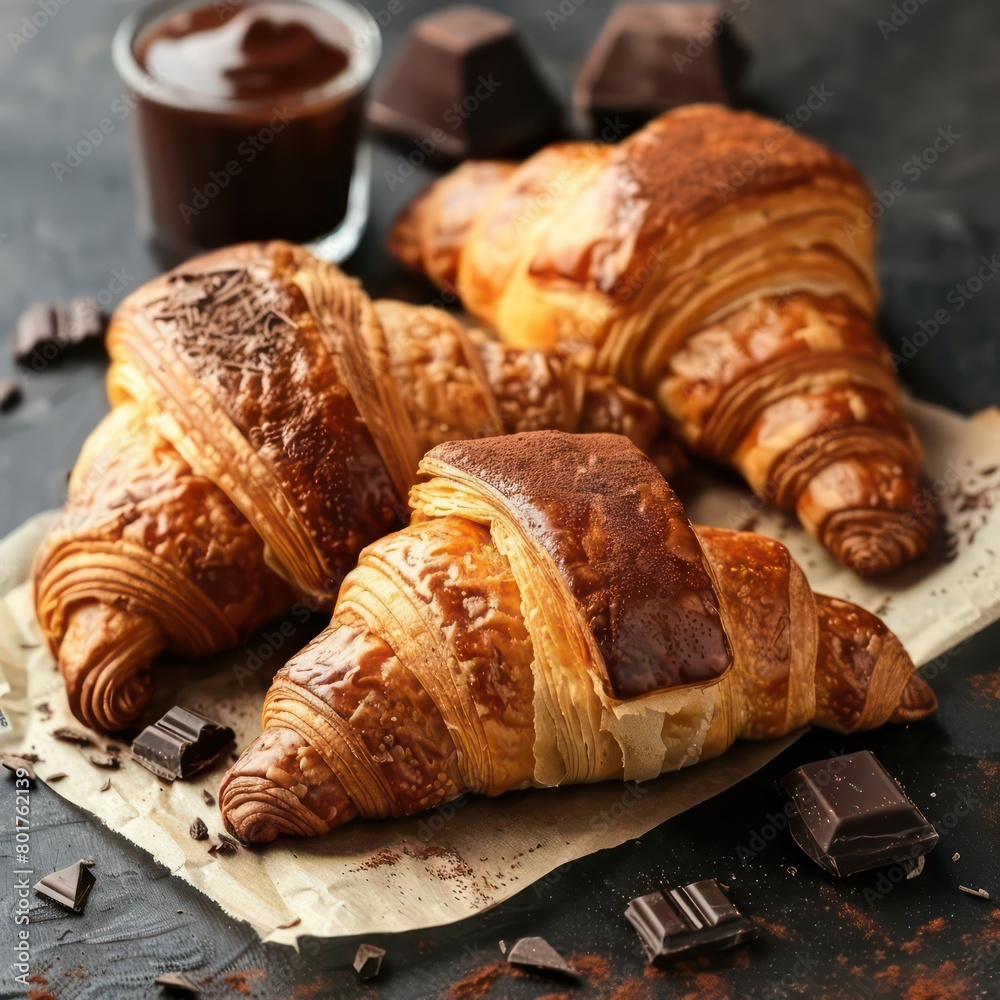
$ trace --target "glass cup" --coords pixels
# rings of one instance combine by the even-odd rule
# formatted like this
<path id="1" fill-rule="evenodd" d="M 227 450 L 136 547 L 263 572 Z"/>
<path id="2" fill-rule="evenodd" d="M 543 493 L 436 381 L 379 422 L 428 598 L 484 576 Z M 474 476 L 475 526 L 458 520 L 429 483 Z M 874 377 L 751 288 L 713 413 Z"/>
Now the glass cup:
<path id="1" fill-rule="evenodd" d="M 141 229 L 164 264 L 172 265 L 210 248 L 243 241 L 282 238 L 305 244 L 326 260 L 341 261 L 355 250 L 368 217 L 371 168 L 370 151 L 362 139 L 365 95 L 382 51 L 378 25 L 367 11 L 346 0 L 214 0 L 159 0 L 124 19 L 113 41 L 114 66 L 129 90 L 135 123 L 133 139 L 134 178 Z M 222 21 L 227 9 L 257 6 L 262 2 L 317 8 L 331 18 L 330 30 L 349 59 L 344 71 L 309 91 L 258 98 L 223 98 L 200 94 L 146 71 L 139 59 L 139 45 L 167 19 L 182 12 L 215 7 Z"/>

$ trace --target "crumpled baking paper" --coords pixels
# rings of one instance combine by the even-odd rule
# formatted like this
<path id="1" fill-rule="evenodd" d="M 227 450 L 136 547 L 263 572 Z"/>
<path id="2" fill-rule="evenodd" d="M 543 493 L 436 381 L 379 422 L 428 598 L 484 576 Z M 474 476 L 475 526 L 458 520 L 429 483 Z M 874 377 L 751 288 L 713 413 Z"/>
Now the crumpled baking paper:
<path id="1" fill-rule="evenodd" d="M 207 852 L 222 827 L 216 805 L 208 805 L 202 793 L 214 794 L 227 762 L 188 782 L 163 783 L 125 755 L 120 770 L 101 770 L 87 760 L 93 749 L 60 742 L 50 735 L 60 725 L 80 726 L 70 715 L 53 661 L 40 643 L 28 581 L 32 557 L 55 514 L 38 515 L 0 544 L 0 749 L 37 752 L 39 778 L 65 773 L 52 787 L 58 794 L 86 809 L 218 902 L 229 913 L 252 924 L 263 939 L 292 944 L 302 935 L 335 936 L 412 930 L 458 921 L 506 899 L 574 859 L 634 838 L 752 774 L 795 740 L 740 744 L 722 757 L 641 785 L 618 783 L 516 793 L 493 799 L 472 797 L 405 821 L 354 823 L 312 840 L 285 839 L 262 849 L 215 857 Z M 990 409 L 968 420 L 927 404 L 910 403 L 907 411 L 926 446 L 925 487 L 941 511 L 943 528 L 937 552 L 885 580 L 864 581 L 837 565 L 788 518 L 736 484 L 706 477 L 685 483 L 685 498 L 693 521 L 735 528 L 748 527 L 781 538 L 794 552 L 817 590 L 852 600 L 881 614 L 920 665 L 930 663 L 1000 615 L 1000 412 Z M 246 650 L 205 663 L 172 663 L 157 673 L 157 704 L 183 704 L 233 726 L 240 747 L 259 732 L 259 713 L 271 670 L 245 675 Z M 188 831 L 196 816 L 205 820 L 212 837 L 195 842 Z"/>

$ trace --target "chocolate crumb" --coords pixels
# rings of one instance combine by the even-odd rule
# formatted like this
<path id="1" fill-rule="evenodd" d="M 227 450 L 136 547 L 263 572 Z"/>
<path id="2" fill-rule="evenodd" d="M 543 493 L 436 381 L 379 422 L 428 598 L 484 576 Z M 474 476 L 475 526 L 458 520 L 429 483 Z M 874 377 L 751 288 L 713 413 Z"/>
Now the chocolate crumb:
<path id="1" fill-rule="evenodd" d="M 101 792 L 105 792 L 110 789 L 111 785 L 111 780 L 109 777 L 103 784 L 100 789 Z"/>
<path id="2" fill-rule="evenodd" d="M 22 398 L 22 392 L 20 387 L 14 380 L 7 378 L 0 378 L 0 413 L 5 413 L 15 408 Z"/>
<path id="3" fill-rule="evenodd" d="M 206 825 L 202 819 L 196 817 L 190 828 L 190 835 L 194 840 L 199 841 L 207 839 L 208 835 L 208 830 Z"/>
<path id="4" fill-rule="evenodd" d="M 92 746 L 96 745 L 91 736 L 81 730 L 70 727 L 61 727 L 52 731 L 51 735 L 58 740 L 80 746 Z"/>
<path id="5" fill-rule="evenodd" d="M 67 777 L 67 774 L 64 772 L 58 772 L 45 778 L 46 783 L 53 783 L 63 779 Z"/>
<path id="6" fill-rule="evenodd" d="M 14 775 L 19 770 L 24 771 L 26 777 L 29 782 L 34 782 L 36 778 L 36 774 L 31 762 L 24 757 L 16 755 L 9 755 L 5 754 L 0 756 L 0 764 Z"/>
<path id="7" fill-rule="evenodd" d="M 982 888 L 971 888 L 963 885 L 959 885 L 959 890 L 970 895 L 987 900 L 991 898 L 989 892 Z"/>
<path id="8" fill-rule="evenodd" d="M 211 846 L 208 853 L 212 855 L 227 856 L 236 854 L 238 850 L 238 846 L 234 841 L 223 839 Z"/>
<path id="9" fill-rule="evenodd" d="M 277 929 L 290 929 L 295 927 L 301 924 L 301 918 L 294 918 L 291 922 L 281 925 L 277 925 Z"/>
<path id="10" fill-rule="evenodd" d="M 917 877 L 923 872 L 925 865 L 925 855 L 920 855 L 916 858 L 907 859 L 903 865 L 907 880 L 913 879 Z"/>
<path id="11" fill-rule="evenodd" d="M 959 852 L 955 852 L 952 857 L 952 862 L 959 860 L 961 856 Z"/>
<path id="12" fill-rule="evenodd" d="M 209 806 L 214 806 L 215 802 L 215 799 L 207 789 L 203 789 L 202 796 L 205 802 Z"/>
<path id="13" fill-rule="evenodd" d="M 97 752 L 91 754 L 87 757 L 91 763 L 98 767 L 106 769 L 116 769 L 120 767 L 120 760 L 116 755 Z"/>

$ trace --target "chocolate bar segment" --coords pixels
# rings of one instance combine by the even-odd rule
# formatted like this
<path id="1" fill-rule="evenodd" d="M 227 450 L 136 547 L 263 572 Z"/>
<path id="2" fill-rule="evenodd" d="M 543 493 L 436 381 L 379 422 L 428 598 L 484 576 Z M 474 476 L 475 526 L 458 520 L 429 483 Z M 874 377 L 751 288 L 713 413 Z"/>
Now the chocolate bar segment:
<path id="1" fill-rule="evenodd" d="M 96 880 L 87 862 L 79 861 L 75 864 L 46 876 L 34 885 L 34 889 L 40 894 L 75 912 L 82 912 L 88 896 Z"/>
<path id="2" fill-rule="evenodd" d="M 233 730 L 186 708 L 175 706 L 158 721 L 144 730 L 132 744 L 132 755 L 138 762 L 158 776 L 169 780 L 189 778 L 212 764 L 236 739 Z"/>
<path id="3" fill-rule="evenodd" d="M 747 52 L 733 30 L 734 8 L 715 4 L 656 3 L 652 4 L 625 3 L 615 8 L 582 66 L 575 81 L 573 95 L 577 115 L 592 122 L 591 132 L 602 135 L 602 129 L 612 124 L 618 131 L 631 132 L 664 111 L 686 104 L 698 102 L 734 103 L 738 86 L 748 62 Z"/>
<path id="4" fill-rule="evenodd" d="M 756 938 L 757 930 L 753 923 L 738 911 L 717 879 L 706 879 L 666 891 L 656 892 L 631 900 L 624 914 L 636 929 L 649 963 L 656 966 L 665 966 L 677 958 L 726 949 Z"/>
<path id="5" fill-rule="evenodd" d="M 831 874 L 843 876 L 892 863 L 911 860 L 928 853 L 939 841 L 939 834 L 870 751 L 862 751 L 801 766 L 780 779 L 779 787 L 788 797 L 794 808 L 789 818 L 789 829 L 796 842 L 809 857 Z"/>
<path id="6" fill-rule="evenodd" d="M 361 980 L 369 980 L 377 977 L 380 971 L 382 962 L 387 951 L 375 945 L 363 943 L 358 947 L 353 964 L 355 970 Z"/>
<path id="7" fill-rule="evenodd" d="M 107 328 L 108 317 L 93 298 L 83 296 L 64 302 L 38 302 L 27 308 L 17 321 L 14 333 L 13 354 L 18 362 L 29 365 L 36 370 L 40 370 L 53 361 L 65 350 L 101 341 Z"/>
<path id="8" fill-rule="evenodd" d="M 530 151 L 552 137 L 560 129 L 561 109 L 539 72 L 515 21 L 483 6 L 451 6 L 414 23 L 399 54 L 370 105 L 367 116 L 376 129 L 406 143 L 421 163 L 425 160 L 501 156 Z"/>
<path id="9" fill-rule="evenodd" d="M 558 975 L 578 982 L 581 975 L 542 937 L 528 937 L 519 939 L 513 946 L 507 956 L 508 964 L 539 972 Z"/>

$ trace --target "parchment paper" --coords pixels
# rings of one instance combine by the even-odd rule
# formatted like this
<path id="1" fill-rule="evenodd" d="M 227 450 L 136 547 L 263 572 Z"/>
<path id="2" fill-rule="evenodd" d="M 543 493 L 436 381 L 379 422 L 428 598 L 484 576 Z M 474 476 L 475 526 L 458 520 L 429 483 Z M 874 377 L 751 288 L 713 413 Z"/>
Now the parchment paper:
<path id="1" fill-rule="evenodd" d="M 64 771 L 66 777 L 51 785 L 58 794 L 90 811 L 218 902 L 231 915 L 249 921 L 264 939 L 293 944 L 300 935 L 334 936 L 410 930 L 457 921 L 502 901 L 570 861 L 636 837 L 753 773 L 794 740 L 740 744 L 721 758 L 640 786 L 616 784 L 516 793 L 496 799 L 473 798 L 405 821 L 351 824 L 320 839 L 279 841 L 266 849 L 222 857 L 207 854 L 221 827 L 216 807 L 205 804 L 203 789 L 214 795 L 226 763 L 191 782 L 165 783 L 128 759 L 118 771 L 100 770 L 87 760 L 89 751 L 51 738 L 56 726 L 73 724 L 54 664 L 40 645 L 28 580 L 31 559 L 54 514 L 36 516 L 0 544 L 0 748 L 37 752 L 39 779 Z M 771 510 L 733 481 L 689 477 L 684 496 L 695 522 L 756 529 L 779 537 L 791 547 L 817 589 L 855 601 L 882 614 L 920 664 L 928 664 L 1000 615 L 1000 434 L 1000 411 L 990 410 L 967 420 L 941 409 L 914 403 L 908 409 L 928 452 L 925 465 L 929 494 L 939 500 L 944 526 L 938 551 L 887 581 L 863 581 L 839 567 L 786 516 Z M 231 724 L 241 747 L 259 731 L 259 709 L 276 660 L 241 684 L 234 670 L 246 653 L 205 663 L 172 665 L 158 673 L 158 704 L 181 703 Z M 194 842 L 187 831 L 196 816 L 205 819 L 213 838 Z"/>

